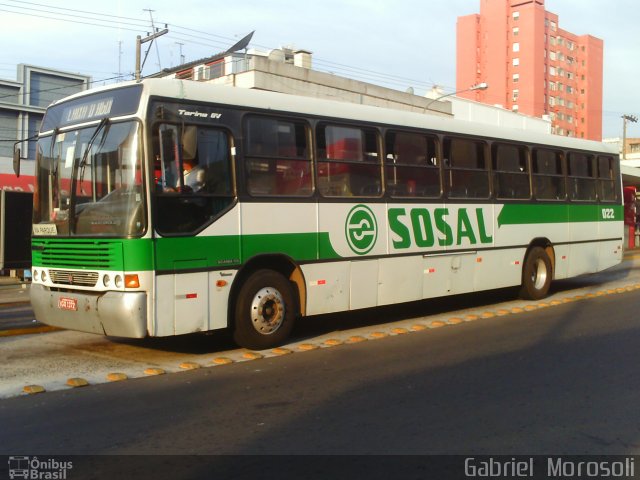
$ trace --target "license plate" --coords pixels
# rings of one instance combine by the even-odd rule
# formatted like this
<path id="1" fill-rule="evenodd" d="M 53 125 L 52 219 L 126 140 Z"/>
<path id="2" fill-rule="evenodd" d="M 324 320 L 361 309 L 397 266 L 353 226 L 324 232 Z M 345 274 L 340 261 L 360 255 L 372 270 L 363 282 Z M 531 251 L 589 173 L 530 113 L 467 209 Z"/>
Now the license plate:
<path id="1" fill-rule="evenodd" d="M 77 310 L 77 299 L 74 298 L 60 297 L 58 301 L 58 308 L 64 310 L 78 311 Z"/>

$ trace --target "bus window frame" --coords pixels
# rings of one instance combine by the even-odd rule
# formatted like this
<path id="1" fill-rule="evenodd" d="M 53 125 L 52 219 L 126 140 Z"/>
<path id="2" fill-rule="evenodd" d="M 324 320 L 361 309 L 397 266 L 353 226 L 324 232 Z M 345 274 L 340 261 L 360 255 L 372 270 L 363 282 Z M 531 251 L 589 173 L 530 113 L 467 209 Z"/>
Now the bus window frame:
<path id="1" fill-rule="evenodd" d="M 566 153 L 566 158 L 565 162 L 566 166 L 567 190 L 568 199 L 572 202 L 583 203 L 590 203 L 598 202 L 598 195 L 597 182 L 598 178 L 595 163 L 596 156 L 593 152 L 587 151 L 568 150 Z M 572 174 L 571 163 L 573 155 L 583 155 L 588 157 L 589 161 L 586 165 L 590 165 L 589 169 L 591 176 L 576 175 Z M 578 192 L 578 186 L 584 183 L 586 181 L 590 181 L 589 185 L 593 185 L 593 190 L 594 194 L 592 198 L 580 198 L 577 196 Z"/>
<path id="2" fill-rule="evenodd" d="M 243 116 L 241 121 L 242 129 L 242 138 L 243 154 L 241 158 L 242 182 L 242 190 L 251 198 L 259 198 L 284 200 L 291 199 L 304 199 L 313 197 L 317 189 L 317 185 L 315 176 L 314 147 L 314 142 L 311 133 L 313 128 L 308 121 L 304 118 L 256 113 L 250 112 Z M 257 193 L 252 191 L 249 185 L 248 162 L 252 159 L 261 159 L 269 162 L 274 162 L 277 170 L 277 161 L 292 162 L 305 162 L 308 167 L 308 171 L 303 176 L 308 176 L 308 180 L 310 189 L 308 193 L 289 194 L 277 193 Z M 272 120 L 279 122 L 302 126 L 304 129 L 305 148 L 306 154 L 302 156 L 270 155 L 266 154 L 258 155 L 250 152 L 249 137 L 247 123 L 253 119 L 261 119 Z M 274 175 L 274 182 L 276 183 L 277 171 Z"/>
<path id="3" fill-rule="evenodd" d="M 533 146 L 531 149 L 531 170 L 533 193 L 533 198 L 538 201 L 566 202 L 568 199 L 567 174 L 566 159 L 566 152 L 563 150 L 549 146 Z M 555 158 L 559 160 L 559 163 L 561 172 L 556 174 L 538 173 L 537 171 L 537 158 L 536 154 L 540 151 L 550 152 L 555 154 Z M 562 186 L 562 195 L 557 195 L 553 198 L 549 197 L 547 198 L 539 196 L 538 182 L 537 181 L 538 178 L 559 178 Z"/>
<path id="4" fill-rule="evenodd" d="M 595 157 L 597 172 L 596 170 L 597 180 L 597 192 L 598 200 L 603 203 L 617 203 L 620 201 L 620 197 L 615 179 L 618 176 L 615 168 L 616 164 L 613 155 L 598 153 Z M 609 166 L 611 174 L 611 177 L 602 177 L 600 173 L 600 159 L 605 158 L 609 160 Z M 601 186 L 604 181 L 610 182 L 612 187 L 613 198 L 607 199 L 603 198 Z"/>
<path id="5" fill-rule="evenodd" d="M 443 176 L 447 177 L 443 183 L 443 187 L 446 193 L 446 197 L 451 200 L 462 201 L 487 201 L 493 198 L 493 185 L 490 167 L 490 163 L 491 154 L 489 145 L 485 138 L 464 136 L 463 135 L 449 134 L 441 137 L 441 153 Z M 451 145 L 447 146 L 447 141 L 459 140 L 475 144 L 478 152 L 482 152 L 483 168 L 459 167 L 453 166 L 450 157 L 451 149 Z M 469 189 L 465 188 L 466 194 L 460 196 L 452 194 L 453 186 L 453 172 L 481 173 L 482 172 L 486 178 L 487 192 L 485 196 L 481 196 L 477 195 L 473 196 L 468 195 Z"/>
<path id="6" fill-rule="evenodd" d="M 152 229 L 162 237 L 171 237 L 192 236 L 196 235 L 214 223 L 222 216 L 233 208 L 238 202 L 237 175 L 236 171 L 234 150 L 236 143 L 233 133 L 229 127 L 225 125 L 208 124 L 197 122 L 180 122 L 163 119 L 159 119 L 150 124 L 148 135 L 151 153 L 148 160 L 149 178 L 149 185 L 151 192 L 151 207 Z M 179 163 L 183 164 L 183 138 L 186 127 L 196 127 L 196 133 L 198 129 L 215 130 L 225 133 L 227 142 L 230 180 L 231 184 L 231 192 L 227 195 L 185 190 L 165 191 L 161 186 L 157 184 L 155 164 L 156 160 L 156 147 L 159 147 L 159 136 L 154 135 L 163 124 L 176 127 L 180 137 Z M 159 202 L 174 202 L 204 200 L 214 198 L 230 198 L 228 204 L 195 228 L 191 230 L 169 231 L 163 231 L 158 228 L 160 211 Z M 180 183 L 184 182 L 183 175 L 180 175 Z"/>
<path id="7" fill-rule="evenodd" d="M 384 178 L 383 147 L 379 127 L 359 124 L 352 124 L 331 119 L 318 122 L 314 127 L 314 151 L 316 182 L 316 189 L 320 197 L 326 199 L 357 198 L 364 198 L 379 199 L 383 197 L 385 177 Z M 328 148 L 326 134 L 327 127 L 331 127 L 356 130 L 360 130 L 360 151 L 362 155 L 362 160 L 351 158 L 330 158 L 327 152 Z M 372 170 L 377 172 L 378 190 L 376 194 L 361 193 L 357 194 L 353 193 L 351 185 L 351 174 L 349 170 L 351 166 L 363 166 L 376 167 Z M 323 189 L 321 171 L 323 165 L 328 167 L 326 177 L 330 177 L 329 169 L 333 165 L 346 168 L 346 172 L 335 174 L 340 176 L 336 185 L 330 185 L 329 188 L 335 188 L 336 195 L 328 193 Z M 367 134 L 373 135 L 375 147 L 375 161 L 367 160 Z M 319 140 L 322 136 L 325 147 L 321 148 Z"/>
<path id="8" fill-rule="evenodd" d="M 444 192 L 442 174 L 442 158 L 440 144 L 440 138 L 436 134 L 425 131 L 411 131 L 394 128 L 390 128 L 385 131 L 381 138 L 383 145 L 383 159 L 382 157 L 385 193 L 391 198 L 395 200 L 414 199 L 438 200 L 442 198 Z M 422 190 L 425 194 L 420 195 L 418 186 L 415 181 L 410 185 L 411 180 L 407 180 L 406 184 L 407 190 L 407 195 L 397 193 L 393 191 L 392 185 L 396 188 L 399 184 L 390 184 L 389 179 L 392 176 L 388 174 L 389 170 L 394 168 L 407 169 L 420 169 L 426 171 L 436 171 L 438 183 L 437 188 L 437 194 L 433 195 L 426 195 L 426 189 Z M 425 140 L 425 164 L 402 162 L 395 163 L 396 158 L 389 158 L 390 155 L 398 155 L 395 142 L 393 152 L 391 152 L 390 144 L 389 135 L 400 135 L 420 137 Z M 434 156 L 428 159 L 429 149 L 430 145 L 433 147 Z M 435 160 L 435 164 L 430 164 L 431 160 Z M 412 186 L 415 192 L 409 191 Z M 394 160 L 394 163 L 389 163 L 390 160 Z"/>
<path id="9" fill-rule="evenodd" d="M 533 199 L 531 150 L 528 146 L 524 144 L 502 141 L 496 141 L 491 143 L 490 149 L 491 153 L 491 176 L 494 198 L 503 201 L 525 201 Z M 519 156 L 524 155 L 524 170 L 518 171 L 512 170 L 498 169 L 498 155 L 500 147 L 512 147 L 518 149 Z M 528 189 L 526 196 L 516 196 L 516 190 L 513 190 L 513 196 L 503 195 L 498 190 L 502 182 L 500 180 L 502 176 L 509 176 L 518 175 L 523 178 L 526 177 Z M 519 162 L 523 159 L 519 157 Z"/>

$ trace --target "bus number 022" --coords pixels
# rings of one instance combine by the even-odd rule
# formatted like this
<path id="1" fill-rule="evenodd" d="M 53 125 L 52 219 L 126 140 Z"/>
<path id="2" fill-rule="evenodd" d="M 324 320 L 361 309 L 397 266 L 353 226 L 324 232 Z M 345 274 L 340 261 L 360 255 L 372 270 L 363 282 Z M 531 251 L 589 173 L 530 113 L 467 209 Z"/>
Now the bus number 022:
<path id="1" fill-rule="evenodd" d="M 605 219 L 614 219 L 615 217 L 615 213 L 613 208 L 603 208 L 602 211 L 602 218 Z"/>

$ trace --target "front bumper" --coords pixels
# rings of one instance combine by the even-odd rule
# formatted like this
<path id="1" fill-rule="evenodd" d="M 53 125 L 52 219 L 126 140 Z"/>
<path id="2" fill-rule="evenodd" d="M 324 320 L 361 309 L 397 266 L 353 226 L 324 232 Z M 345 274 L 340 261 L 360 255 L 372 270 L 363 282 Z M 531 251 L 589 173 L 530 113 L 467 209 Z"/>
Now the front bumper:
<path id="1" fill-rule="evenodd" d="M 37 320 L 42 323 L 67 329 L 104 335 L 132 338 L 142 338 L 147 336 L 147 296 L 145 292 L 88 292 L 84 291 L 66 292 L 53 291 L 47 287 L 39 284 L 32 284 L 30 288 L 31 303 Z M 60 298 L 76 300 L 77 310 L 64 310 L 59 307 Z"/>

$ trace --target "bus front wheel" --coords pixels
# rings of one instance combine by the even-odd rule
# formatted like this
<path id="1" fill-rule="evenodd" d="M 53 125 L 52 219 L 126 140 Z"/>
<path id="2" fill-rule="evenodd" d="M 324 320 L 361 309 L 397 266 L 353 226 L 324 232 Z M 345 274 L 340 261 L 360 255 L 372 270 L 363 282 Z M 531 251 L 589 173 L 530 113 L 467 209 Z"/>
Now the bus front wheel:
<path id="1" fill-rule="evenodd" d="M 266 269 L 261 269 L 251 274 L 240 288 L 235 307 L 235 317 L 234 340 L 241 347 L 260 350 L 277 346 L 286 340 L 291 332 L 296 315 L 293 291 L 290 282 L 278 272 Z"/>
<path id="2" fill-rule="evenodd" d="M 522 275 L 522 284 L 520 294 L 522 298 L 532 300 L 538 300 L 544 298 L 548 293 L 552 278 L 552 267 L 550 259 L 544 248 L 538 247 L 533 247 L 527 254 L 524 265 Z"/>

